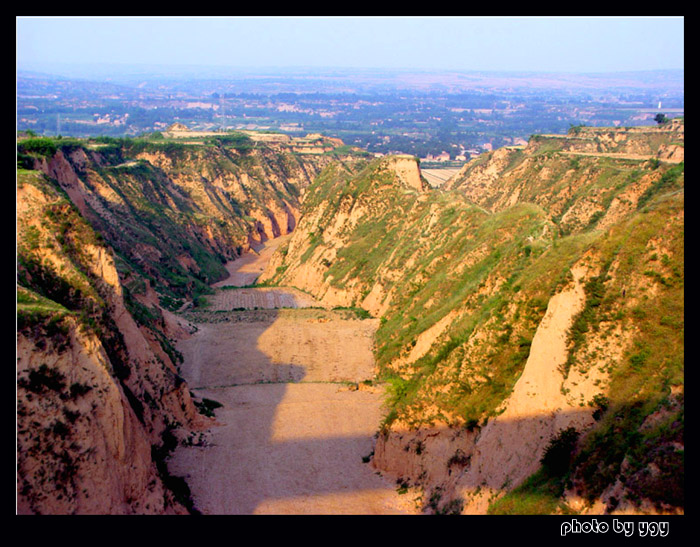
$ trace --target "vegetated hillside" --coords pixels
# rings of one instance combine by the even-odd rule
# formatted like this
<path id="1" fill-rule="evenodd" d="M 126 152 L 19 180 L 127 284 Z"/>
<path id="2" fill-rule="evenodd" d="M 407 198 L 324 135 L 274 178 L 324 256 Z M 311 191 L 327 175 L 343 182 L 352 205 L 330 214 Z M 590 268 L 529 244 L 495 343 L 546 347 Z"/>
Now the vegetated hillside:
<path id="1" fill-rule="evenodd" d="M 363 307 L 382 320 L 375 339 L 379 376 L 390 384 L 389 412 L 378 439 L 372 465 L 394 476 L 402 487 L 415 486 L 422 492 L 422 504 L 427 512 L 502 513 L 601 512 L 620 511 L 646 512 L 683 510 L 684 208 L 683 122 L 674 122 L 643 130 L 573 128 L 566 137 L 533 137 L 526 148 L 497 150 L 467 164 L 444 191 L 406 185 L 407 160 L 377 159 L 355 176 L 331 165 L 308 190 L 298 227 L 287 246 L 280 250 L 262 279 L 303 289 L 328 304 Z"/>
<path id="2" fill-rule="evenodd" d="M 188 325 L 168 311 L 208 290 L 207 284 L 225 276 L 224 262 L 255 242 L 293 229 L 301 195 L 316 169 L 336 159 L 332 156 L 298 156 L 252 146 L 245 140 L 234 136 L 188 145 L 142 139 L 81 141 L 58 139 L 29 139 L 18 142 L 17 201 L 17 414 L 18 512 L 23 513 L 184 513 L 194 511 L 185 482 L 169 474 L 164 459 L 177 442 L 201 442 L 200 432 L 209 426 L 205 401 L 195 401 L 177 370 L 182 357 L 175 348 L 174 339 L 189 335 Z"/>
<path id="3" fill-rule="evenodd" d="M 40 170 L 57 181 L 82 214 L 118 254 L 119 269 L 134 270 L 153 285 L 158 285 L 164 304 L 174 309 L 188 297 L 209 291 L 207 285 L 226 276 L 223 263 L 237 256 L 251 244 L 286 233 L 294 228 L 303 191 L 320 167 L 333 160 L 331 155 L 304 156 L 273 150 L 259 143 L 254 145 L 247 137 L 231 134 L 200 142 L 186 143 L 148 139 L 96 139 L 88 141 L 37 139 L 22 140 L 17 147 L 22 166 Z"/>

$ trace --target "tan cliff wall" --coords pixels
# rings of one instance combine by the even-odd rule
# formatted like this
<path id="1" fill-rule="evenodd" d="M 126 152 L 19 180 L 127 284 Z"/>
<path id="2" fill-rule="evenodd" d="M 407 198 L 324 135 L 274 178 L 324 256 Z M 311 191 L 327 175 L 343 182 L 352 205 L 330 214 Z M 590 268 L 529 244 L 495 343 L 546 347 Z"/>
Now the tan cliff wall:
<path id="1" fill-rule="evenodd" d="M 319 217 L 322 212 L 303 216 L 286 249 L 287 261 L 295 265 L 295 269 L 287 277 L 290 285 L 309 292 L 318 300 L 326 305 L 333 306 L 348 306 L 353 304 L 356 297 L 355 293 L 351 291 L 339 291 L 330 285 L 331 281 L 325 278 L 324 260 L 331 260 L 335 257 L 336 249 L 342 247 L 343 243 L 342 237 L 338 237 L 339 232 L 345 228 L 347 224 L 352 225 L 364 214 L 362 206 L 348 205 L 342 205 L 339 214 L 335 216 L 330 225 L 325 224 L 324 239 L 330 245 L 321 247 L 307 261 L 300 258 L 308 251 L 306 236 L 318 228 Z M 260 278 L 260 282 L 264 282 L 274 276 L 279 266 L 280 255 L 278 254 L 270 262 Z"/>
<path id="2" fill-rule="evenodd" d="M 420 485 L 425 492 L 424 501 L 434 495 L 430 511 L 439 512 L 458 500 L 460 509 L 464 514 L 484 514 L 493 500 L 520 483 L 538 469 L 544 449 L 551 438 L 560 430 L 572 425 L 580 429 L 590 425 L 592 410 L 581 411 L 578 399 L 571 401 L 561 392 L 565 379 L 560 369 L 567 360 L 567 333 L 573 318 L 580 310 L 585 299 L 581 282 L 587 269 L 580 267 L 573 269 L 574 283 L 552 297 L 533 338 L 527 362 L 512 392 L 496 413 L 485 425 L 466 428 L 443 423 L 428 427 L 410 427 L 399 420 L 377 438 L 373 466 L 412 485 Z M 601 390 L 590 380 L 580 380 L 578 390 L 584 390 L 586 402 Z M 477 331 L 472 338 L 480 337 Z"/>
<path id="3" fill-rule="evenodd" d="M 181 211 L 183 201 L 200 212 L 202 221 L 186 223 L 183 227 L 200 240 L 205 242 L 210 251 L 232 258 L 236 248 L 284 235 L 294 228 L 298 216 L 299 202 L 291 195 L 282 200 L 277 194 L 285 194 L 284 184 L 302 188 L 308 184 L 306 172 L 301 171 L 284 180 L 273 173 L 260 172 L 254 177 L 240 169 L 228 171 L 221 167 L 209 165 L 217 159 L 194 153 L 190 157 L 174 158 L 163 152 L 138 154 L 134 160 L 123 168 L 123 175 L 118 168 L 111 167 L 116 179 L 129 176 L 128 167 L 137 166 L 139 161 L 145 162 L 165 175 L 165 191 L 159 195 L 165 199 L 164 206 Z M 59 150 L 50 158 L 39 161 L 35 167 L 58 181 L 85 217 L 94 221 L 100 219 L 118 224 L 118 211 L 128 206 L 124 195 L 112 188 L 112 178 L 100 174 L 94 165 L 106 166 L 98 152 L 89 153 L 80 148 L 69 153 Z M 246 212 L 249 220 L 245 221 L 243 213 L 236 218 L 226 206 L 228 194 L 253 206 Z M 264 179 L 271 189 L 266 193 L 259 193 L 260 177 Z M 144 245 L 142 254 L 157 254 L 157 249 Z M 232 223 L 232 229 L 221 230 L 223 223 Z"/>
<path id="4" fill-rule="evenodd" d="M 151 455 L 151 437 L 137 417 L 120 384 L 109 372 L 111 365 L 102 344 L 94 335 L 83 332 L 73 319 L 65 319 L 67 343 L 60 350 L 44 339 L 33 339 L 30 333 L 19 332 L 17 345 L 18 410 L 18 490 L 17 509 L 19 514 L 141 514 L 186 513 L 185 508 L 173 500 L 164 488 Z M 42 372 L 55 380 L 48 386 L 41 383 Z"/>
<path id="5" fill-rule="evenodd" d="M 578 405 L 578 400 L 570 402 L 562 390 L 565 380 L 562 369 L 567 359 L 567 335 L 576 314 L 581 311 L 585 298 L 582 280 L 586 274 L 584 266 L 572 269 L 573 281 L 571 285 L 552 297 L 548 304 L 546 312 L 534 336 L 526 365 L 511 394 L 503 403 L 503 411 L 494 418 L 481 430 L 473 451 L 469 467 L 463 472 L 456 484 L 456 494 L 466 501 L 463 511 L 468 514 L 485 513 L 490 503 L 505 490 L 517 486 L 538 469 L 547 444 L 559 431 L 572 426 L 581 431 L 592 424 L 592 409 L 583 410 Z M 589 382 L 585 392 L 586 403 L 602 391 Z"/>
<path id="6" fill-rule="evenodd" d="M 421 192 L 428 188 L 426 181 L 422 178 L 417 158 L 408 156 L 389 156 L 387 159 L 389 169 L 393 170 L 400 183 L 406 187 Z"/>
<path id="7" fill-rule="evenodd" d="M 208 426 L 209 420 L 198 413 L 170 355 L 164 351 L 159 337 L 173 335 L 178 325 L 164 316 L 162 325 L 139 326 L 125 306 L 122 283 L 112 254 L 80 216 L 37 171 L 21 176 L 17 190 L 19 277 L 21 293 L 29 303 L 18 307 L 17 369 L 18 381 L 18 507 L 21 512 L 56 513 L 155 513 L 188 511 L 165 487 L 151 451 L 162 446 L 166 432 L 185 437 Z M 43 292 L 55 301 L 48 308 L 35 302 Z"/>
<path id="8" fill-rule="evenodd" d="M 289 187 L 294 187 L 301 194 L 316 172 L 315 163 L 322 164 L 322 160 L 310 160 L 303 165 L 286 162 L 284 171 L 271 165 L 270 155 L 256 150 L 248 160 L 250 167 L 240 167 L 232 163 L 225 163 L 210 150 L 191 151 L 188 157 L 180 159 L 164 152 L 139 153 L 136 157 L 164 171 L 176 187 L 184 190 L 197 201 L 199 207 L 211 218 L 226 219 L 227 215 L 222 211 L 218 196 L 222 191 L 251 206 L 247 213 L 253 219 L 248 229 L 247 242 L 259 242 L 289 233 L 295 226 L 300 204 L 297 197 L 289 192 Z"/>

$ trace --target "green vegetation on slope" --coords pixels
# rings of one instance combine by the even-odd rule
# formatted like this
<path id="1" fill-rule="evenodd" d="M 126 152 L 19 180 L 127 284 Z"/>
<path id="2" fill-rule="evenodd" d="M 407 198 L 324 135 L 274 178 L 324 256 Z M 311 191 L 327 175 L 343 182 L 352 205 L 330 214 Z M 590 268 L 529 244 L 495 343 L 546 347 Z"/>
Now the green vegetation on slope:
<path id="1" fill-rule="evenodd" d="M 448 191 L 434 190 L 419 195 L 402 189 L 376 160 L 356 175 L 329 169 L 309 188 L 305 209 L 307 233 L 295 238 L 295 255 L 286 254 L 274 281 L 294 284 L 299 265 L 314 260 L 330 287 L 351 293 L 357 306 L 370 294 L 391 295 L 391 305 L 381 314 L 375 352 L 382 380 L 388 382 L 389 412 L 382 427 L 387 433 L 395 420 L 415 428 L 440 422 L 473 430 L 484 425 L 510 393 L 529 356 L 530 344 L 551 297 L 571 281 L 570 268 L 586 256 L 592 273 L 585 279 L 585 303 L 569 334 L 569 357 L 565 370 L 582 373 L 600 366 L 611 379 L 603 394 L 579 405 L 595 410 L 596 425 L 575 443 L 569 470 L 554 478 L 543 470 L 493 508 L 493 512 L 552 512 L 563 504 L 563 491 L 572 484 L 590 500 L 598 498 L 621 477 L 627 477 L 628 502 L 645 498 L 660 506 L 682 507 L 683 415 L 683 205 L 684 165 L 627 156 L 647 154 L 676 135 L 637 135 L 606 149 L 606 136 L 595 135 L 595 146 L 603 155 L 583 151 L 584 140 L 534 139 L 528 149 L 491 154 L 470 164 Z M 615 347 L 627 348 L 620 359 L 604 353 Z M 499 172 L 495 179 L 483 178 L 485 168 Z M 669 486 L 665 494 L 659 486 L 665 480 Z"/>
<path id="2" fill-rule="evenodd" d="M 290 212 L 299 207 L 300 190 L 316 167 L 314 162 L 329 163 L 330 159 L 309 158 L 302 161 L 290 152 L 271 150 L 260 144 L 253 146 L 249 136 L 233 133 L 186 143 L 149 137 L 116 139 L 105 137 L 84 140 L 53 138 L 24 139 L 18 143 L 18 163 L 23 169 L 44 168 L 47 162 L 59 165 L 65 179 L 59 184 L 72 186 L 73 175 L 80 180 L 77 190 L 84 200 L 86 218 L 116 252 L 120 270 L 124 276 L 128 272 L 147 280 L 161 295 L 163 303 L 172 309 L 179 307 L 185 299 L 194 299 L 210 291 L 208 285 L 226 276 L 224 263 L 240 255 L 250 236 L 258 237 L 258 218 L 272 218 L 277 214 L 280 222 L 288 221 L 271 210 Z"/>

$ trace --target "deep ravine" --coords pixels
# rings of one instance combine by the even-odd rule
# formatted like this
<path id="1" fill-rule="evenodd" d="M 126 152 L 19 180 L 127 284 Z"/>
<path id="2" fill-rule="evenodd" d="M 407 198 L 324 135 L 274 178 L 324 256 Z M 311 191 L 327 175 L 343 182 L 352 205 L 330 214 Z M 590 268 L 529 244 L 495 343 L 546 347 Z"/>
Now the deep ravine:
<path id="1" fill-rule="evenodd" d="M 224 405 L 216 410 L 217 424 L 189 445 L 176 448 L 168 464 L 171 472 L 187 479 L 196 508 L 205 514 L 409 514 L 417 512 L 415 501 L 399 493 L 393 482 L 380 476 L 367 462 L 384 412 L 382 386 L 373 385 L 374 369 L 372 341 L 378 320 L 355 318 L 351 311 L 324 309 L 310 297 L 293 290 L 275 289 L 279 297 L 286 297 L 290 308 L 242 309 L 247 301 L 250 308 L 263 308 L 276 302 L 265 298 L 265 288 L 230 289 L 226 285 L 250 285 L 283 238 L 279 238 L 227 265 L 231 277 L 220 283 L 207 311 L 192 311 L 183 315 L 197 331 L 177 346 L 185 358 L 180 370 L 195 395 Z M 244 291 L 249 299 L 231 297 Z"/>

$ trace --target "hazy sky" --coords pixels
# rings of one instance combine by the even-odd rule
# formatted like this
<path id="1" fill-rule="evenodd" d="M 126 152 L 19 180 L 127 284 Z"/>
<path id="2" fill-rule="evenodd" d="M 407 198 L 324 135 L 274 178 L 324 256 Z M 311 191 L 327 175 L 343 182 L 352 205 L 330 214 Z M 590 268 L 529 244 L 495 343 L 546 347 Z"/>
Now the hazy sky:
<path id="1" fill-rule="evenodd" d="M 684 17 L 563 17 L 245 17 L 219 18 L 17 17 L 17 65 L 20 70 L 50 63 L 100 63 L 258 67 L 410 68 L 419 69 L 543 71 L 554 72 L 600 72 L 657 69 L 678 69 L 684 67 Z"/>

